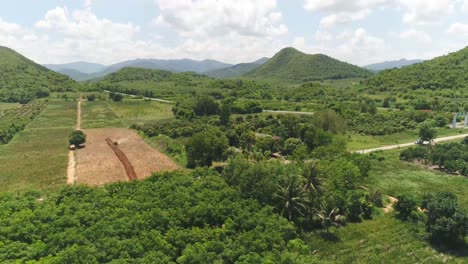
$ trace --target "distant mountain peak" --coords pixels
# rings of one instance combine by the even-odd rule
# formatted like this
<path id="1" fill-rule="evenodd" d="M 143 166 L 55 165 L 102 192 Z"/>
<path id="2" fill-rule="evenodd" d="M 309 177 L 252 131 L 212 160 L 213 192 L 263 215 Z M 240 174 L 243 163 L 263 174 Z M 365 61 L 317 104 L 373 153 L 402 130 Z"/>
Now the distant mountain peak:
<path id="1" fill-rule="evenodd" d="M 275 79 L 297 83 L 312 81 L 317 80 L 367 77 L 373 74 L 372 73 L 363 68 L 340 61 L 323 54 L 307 54 L 291 47 L 287 47 L 282 49 L 269 60 L 258 68 L 244 75 L 248 77 L 264 79 Z"/>
<path id="2" fill-rule="evenodd" d="M 386 61 L 379 63 L 372 64 L 364 66 L 364 68 L 365 68 L 372 71 L 380 71 L 388 69 L 396 68 L 400 68 L 411 65 L 423 62 L 423 60 L 409 60 L 405 58 L 400 58 L 402 59 L 391 61 Z"/>

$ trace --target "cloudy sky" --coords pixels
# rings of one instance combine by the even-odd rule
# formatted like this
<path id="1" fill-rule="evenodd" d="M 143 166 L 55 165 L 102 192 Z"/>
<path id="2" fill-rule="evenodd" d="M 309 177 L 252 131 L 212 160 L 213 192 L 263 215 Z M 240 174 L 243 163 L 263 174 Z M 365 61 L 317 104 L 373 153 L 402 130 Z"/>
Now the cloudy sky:
<path id="1" fill-rule="evenodd" d="M 359 65 L 403 58 L 414 59 L 428 59 L 461 49 L 468 45 L 468 0 L 167 0 L 16 0 L 0 2 L 0 44 L 14 49 L 40 63 L 63 63 L 75 61 L 87 61 L 109 64 L 129 59 L 142 58 L 174 59 L 179 58 L 204 59 L 215 59 L 230 63 L 249 62 L 265 56 L 271 56 L 283 47 L 291 46 L 307 53 L 323 53 L 344 61 Z"/>

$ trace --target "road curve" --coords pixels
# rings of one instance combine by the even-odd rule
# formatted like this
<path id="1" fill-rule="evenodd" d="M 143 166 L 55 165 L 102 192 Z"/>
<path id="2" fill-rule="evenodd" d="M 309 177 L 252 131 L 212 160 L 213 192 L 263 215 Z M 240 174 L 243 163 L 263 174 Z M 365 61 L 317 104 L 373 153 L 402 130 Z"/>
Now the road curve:
<path id="1" fill-rule="evenodd" d="M 415 145 L 417 145 L 413 142 L 409 143 L 407 143 L 394 145 L 386 146 L 375 148 L 360 150 L 352 151 L 355 153 L 365 154 L 377 151 L 382 151 L 407 147 Z M 468 134 L 460 134 L 462 135 L 450 136 L 435 139 L 434 142 L 435 143 L 452 140 L 461 139 L 468 136 Z"/>

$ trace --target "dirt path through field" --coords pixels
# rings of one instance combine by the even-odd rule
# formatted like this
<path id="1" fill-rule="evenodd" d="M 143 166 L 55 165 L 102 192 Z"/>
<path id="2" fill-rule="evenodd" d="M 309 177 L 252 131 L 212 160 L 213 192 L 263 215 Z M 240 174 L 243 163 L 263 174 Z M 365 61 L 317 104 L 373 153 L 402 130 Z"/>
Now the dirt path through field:
<path id="1" fill-rule="evenodd" d="M 80 97 L 77 104 L 77 119 L 76 130 L 80 130 L 81 128 L 81 106 L 82 98 Z"/>
<path id="2" fill-rule="evenodd" d="M 75 175 L 76 166 L 75 157 L 75 151 L 71 150 L 69 152 L 69 159 L 67 171 L 67 184 L 74 184 L 75 180 L 76 180 Z M 80 95 L 80 97 L 78 100 L 77 107 L 77 117 L 76 130 L 80 130 L 81 128 L 81 103 L 82 99 Z"/>

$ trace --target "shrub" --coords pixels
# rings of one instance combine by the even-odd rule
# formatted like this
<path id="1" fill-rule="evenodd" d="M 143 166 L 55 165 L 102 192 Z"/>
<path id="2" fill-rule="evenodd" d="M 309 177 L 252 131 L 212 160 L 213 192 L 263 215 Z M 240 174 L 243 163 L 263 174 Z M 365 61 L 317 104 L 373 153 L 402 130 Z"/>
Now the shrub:
<path id="1" fill-rule="evenodd" d="M 96 95 L 95 94 L 91 94 L 87 96 L 87 100 L 90 101 L 95 101 L 96 97 Z"/>
<path id="2" fill-rule="evenodd" d="M 457 197 L 453 193 L 447 192 L 441 192 L 434 195 L 425 196 L 423 200 L 422 207 L 427 210 L 427 215 L 428 219 L 426 225 L 426 229 L 429 233 L 430 237 L 433 241 L 450 242 L 454 242 L 462 240 L 468 233 L 468 215 L 465 210 L 461 209 L 458 205 Z"/>
<path id="3" fill-rule="evenodd" d="M 86 139 L 86 136 L 84 132 L 80 130 L 73 131 L 69 138 L 69 143 L 72 145 L 78 146 L 81 144 L 85 143 Z"/>
<path id="4" fill-rule="evenodd" d="M 416 198 L 410 195 L 401 195 L 397 197 L 398 201 L 395 205 L 395 209 L 398 213 L 398 216 L 402 219 L 406 220 L 410 218 L 414 210 L 415 211 L 416 210 L 417 202 Z"/>

